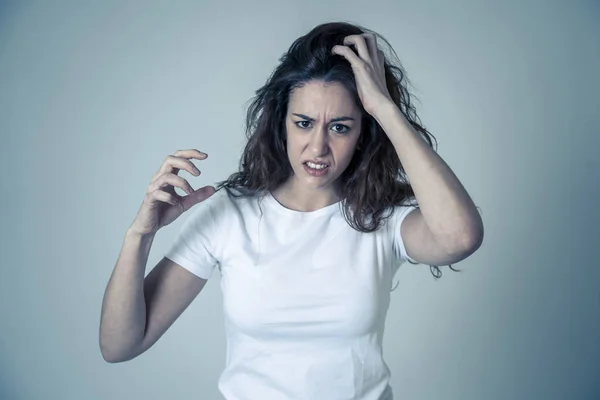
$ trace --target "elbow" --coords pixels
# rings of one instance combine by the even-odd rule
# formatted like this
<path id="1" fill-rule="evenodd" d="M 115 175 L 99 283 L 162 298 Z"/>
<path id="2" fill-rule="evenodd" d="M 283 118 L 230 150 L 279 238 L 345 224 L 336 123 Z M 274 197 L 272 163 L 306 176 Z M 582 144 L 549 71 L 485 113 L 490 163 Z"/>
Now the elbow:
<path id="1" fill-rule="evenodd" d="M 468 257 L 477 251 L 482 244 L 484 235 L 483 232 L 483 225 L 475 229 L 469 229 L 467 233 L 461 232 L 460 234 L 456 234 L 452 240 L 447 240 L 445 248 L 448 255 L 456 257 L 459 261 Z"/>
<path id="2" fill-rule="evenodd" d="M 123 361 L 122 359 L 117 352 L 113 351 L 105 345 L 100 340 L 100 351 L 103 359 L 108 363 L 118 363 Z"/>
<path id="3" fill-rule="evenodd" d="M 101 339 L 99 345 L 102 358 L 108 363 L 119 363 L 131 360 L 137 356 L 135 352 L 130 351 L 126 351 L 109 346 L 107 346 Z"/>
<path id="4" fill-rule="evenodd" d="M 121 360 L 107 356 L 104 354 L 102 354 L 104 361 L 108 363 L 113 364 L 121 362 Z"/>
<path id="5" fill-rule="evenodd" d="M 480 223 L 478 224 L 476 229 L 474 230 L 474 234 L 471 235 L 471 240 L 469 241 L 470 247 L 474 249 L 473 251 L 477 250 L 483 244 L 484 236 L 484 228 L 483 223 L 480 219 Z"/>
<path id="6" fill-rule="evenodd" d="M 480 248 L 483 243 L 484 236 L 484 232 L 483 225 L 481 224 L 469 234 L 465 235 L 465 239 L 463 240 L 462 251 L 463 255 L 465 253 L 471 255 Z"/>
<path id="7" fill-rule="evenodd" d="M 114 364 L 115 363 L 119 363 L 131 360 L 131 359 L 135 358 L 135 356 L 131 356 L 127 357 L 122 354 L 120 354 L 116 352 L 112 352 L 105 350 L 101 350 L 101 353 L 104 360 L 108 363 Z"/>
<path id="8" fill-rule="evenodd" d="M 120 359 L 119 359 L 114 355 L 108 351 L 104 349 L 101 349 L 101 355 L 105 362 L 110 363 L 116 363 L 120 362 Z"/>

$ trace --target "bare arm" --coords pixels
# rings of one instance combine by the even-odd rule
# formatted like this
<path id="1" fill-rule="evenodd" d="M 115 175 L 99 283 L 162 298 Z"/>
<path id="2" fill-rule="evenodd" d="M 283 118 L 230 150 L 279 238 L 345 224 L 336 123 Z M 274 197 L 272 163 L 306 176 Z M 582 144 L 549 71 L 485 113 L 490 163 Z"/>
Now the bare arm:
<path id="1" fill-rule="evenodd" d="M 142 235 L 127 230 L 121 252 L 107 286 L 102 305 L 99 342 L 103 358 L 108 362 L 122 362 L 134 358 L 148 349 L 157 341 L 194 299 L 205 285 L 206 280 L 198 277 L 177 264 L 164 257 L 144 280 L 147 261 L 154 235 Z"/>
<path id="2" fill-rule="evenodd" d="M 100 327 L 100 347 L 104 359 L 109 362 L 116 362 L 140 343 L 145 332 L 146 308 L 143 290 L 143 284 L 146 265 L 151 246 L 155 235 L 143 235 L 132 233 L 129 229 L 125 236 L 120 255 L 114 268 L 105 291 L 102 307 Z"/>

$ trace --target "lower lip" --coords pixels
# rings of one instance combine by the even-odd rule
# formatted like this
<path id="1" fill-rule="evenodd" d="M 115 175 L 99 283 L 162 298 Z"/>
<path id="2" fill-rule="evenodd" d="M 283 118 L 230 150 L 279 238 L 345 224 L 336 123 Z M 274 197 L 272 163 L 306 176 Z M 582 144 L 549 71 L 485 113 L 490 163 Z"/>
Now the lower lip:
<path id="1" fill-rule="evenodd" d="M 329 168 L 329 166 L 319 170 L 311 168 L 308 165 L 304 164 L 302 165 L 309 175 L 317 177 L 320 177 L 326 174 Z"/>

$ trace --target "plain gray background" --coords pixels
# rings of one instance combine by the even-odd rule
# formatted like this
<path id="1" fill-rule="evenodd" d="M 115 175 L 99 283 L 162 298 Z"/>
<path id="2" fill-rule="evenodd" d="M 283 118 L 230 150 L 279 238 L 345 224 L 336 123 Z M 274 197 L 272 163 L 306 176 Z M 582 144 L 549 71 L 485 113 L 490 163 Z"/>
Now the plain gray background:
<path id="1" fill-rule="evenodd" d="M 210 154 L 208 160 L 195 162 L 204 172 L 199 178 L 183 173 L 195 188 L 220 181 L 236 170 L 244 141 L 243 128 L 246 106 L 293 41 L 319 23 L 338 20 L 359 23 L 384 35 L 396 50 L 408 74 L 421 121 L 439 140 L 438 154 L 450 165 L 483 213 L 485 242 L 473 256 L 456 265 L 461 274 L 444 267 L 442 280 L 434 280 L 428 266 L 404 264 L 395 278 L 384 343 L 384 356 L 391 369 L 395 399 L 600 399 L 600 376 L 596 369 L 600 354 L 600 302 L 598 253 L 600 164 L 596 155 L 599 144 L 600 5 L 595 1 L 315 1 L 260 1 L 90 2 L 0 1 L 0 117 L 2 176 L 2 264 L 0 279 L 0 399 L 219 399 L 216 382 L 224 366 L 225 346 L 219 272 L 154 347 L 130 363 L 108 364 L 100 356 L 98 333 L 102 298 L 126 230 L 134 218 L 150 180 L 166 156 L 181 148 L 197 148 Z M 151 252 L 147 272 L 161 259 L 185 218 L 186 214 L 159 232 Z"/>

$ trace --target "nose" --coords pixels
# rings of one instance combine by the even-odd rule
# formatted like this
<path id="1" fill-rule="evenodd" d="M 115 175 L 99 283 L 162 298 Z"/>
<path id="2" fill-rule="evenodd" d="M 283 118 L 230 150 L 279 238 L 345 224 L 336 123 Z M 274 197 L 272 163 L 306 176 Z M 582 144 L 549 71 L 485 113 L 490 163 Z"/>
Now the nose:
<path id="1" fill-rule="evenodd" d="M 329 138 L 325 128 L 321 129 L 315 129 L 310 142 L 310 148 L 313 154 L 319 156 L 323 155 L 327 153 L 329 148 Z"/>

